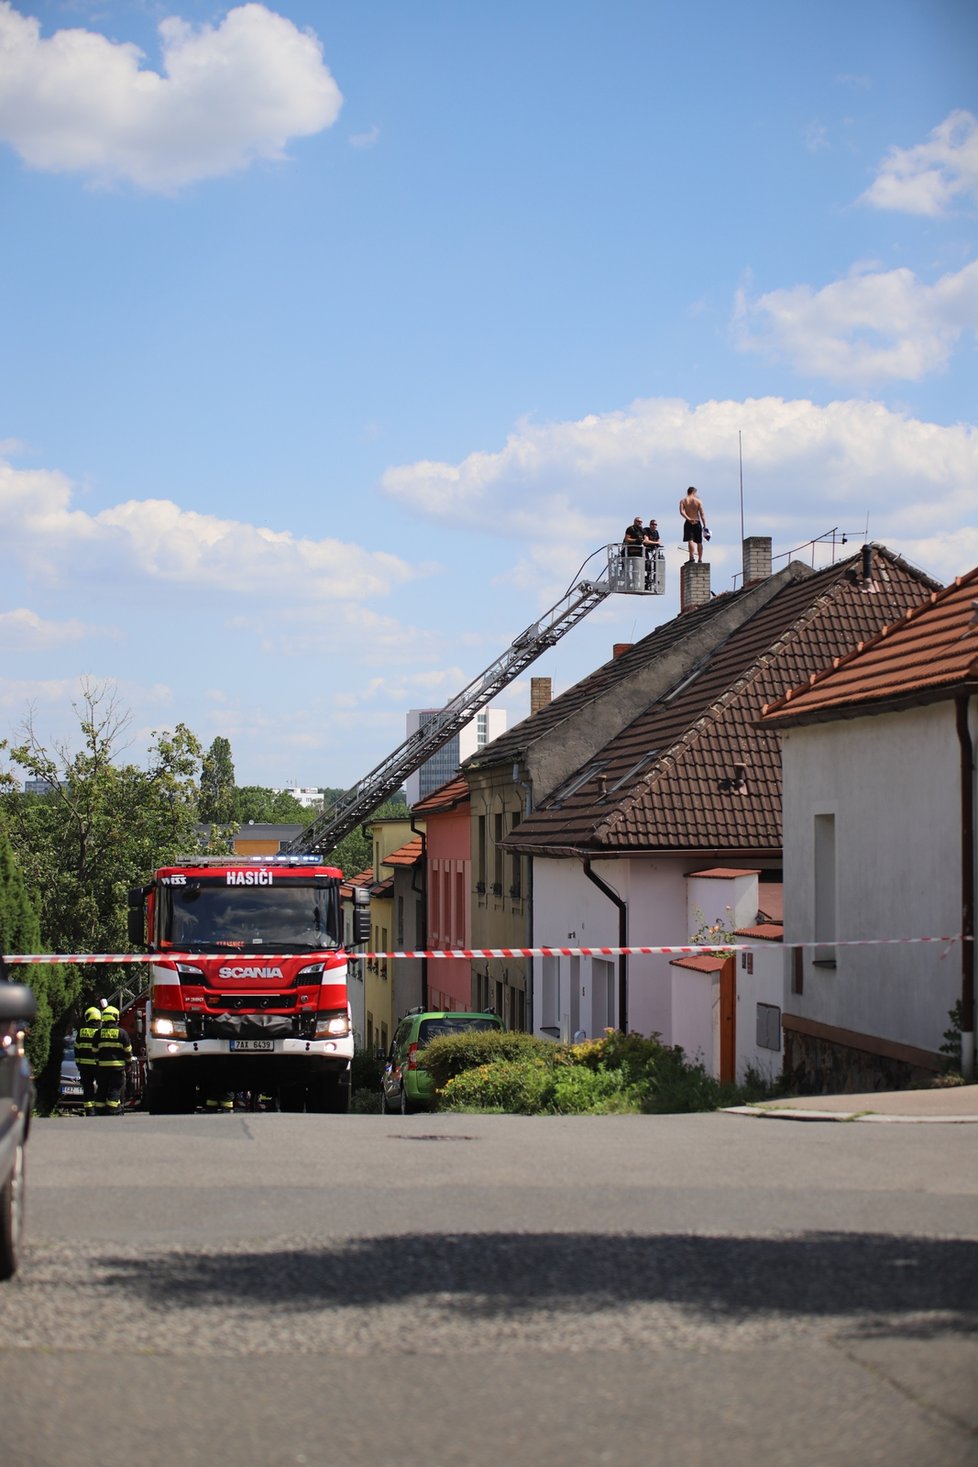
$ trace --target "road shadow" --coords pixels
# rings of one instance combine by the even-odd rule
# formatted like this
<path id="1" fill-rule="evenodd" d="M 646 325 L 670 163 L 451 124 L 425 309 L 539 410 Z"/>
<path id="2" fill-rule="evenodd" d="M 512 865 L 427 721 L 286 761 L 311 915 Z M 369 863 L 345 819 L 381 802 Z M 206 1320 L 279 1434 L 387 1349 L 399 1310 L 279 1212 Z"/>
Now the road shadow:
<path id="1" fill-rule="evenodd" d="M 335 1246 L 274 1251 L 163 1253 L 136 1258 L 101 1255 L 103 1287 L 134 1293 L 150 1307 L 183 1310 L 208 1305 L 251 1306 L 301 1312 L 431 1301 L 470 1316 L 493 1317 L 571 1305 L 577 1311 L 599 1311 L 631 1304 L 665 1303 L 684 1307 L 707 1318 L 739 1321 L 780 1315 L 864 1317 L 866 1329 L 891 1331 L 902 1319 L 913 1334 L 926 1333 L 930 1326 L 917 1316 L 940 1316 L 934 1328 L 978 1333 L 978 1242 L 856 1233 L 821 1233 L 771 1238 L 674 1235 L 542 1234 L 412 1234 L 349 1240 Z"/>

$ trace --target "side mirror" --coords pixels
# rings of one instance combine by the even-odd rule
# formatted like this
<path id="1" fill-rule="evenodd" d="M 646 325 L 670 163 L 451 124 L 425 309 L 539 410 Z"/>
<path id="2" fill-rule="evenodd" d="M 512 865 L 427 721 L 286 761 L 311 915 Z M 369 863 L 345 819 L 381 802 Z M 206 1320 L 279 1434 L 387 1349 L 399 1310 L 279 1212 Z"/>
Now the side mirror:
<path id="1" fill-rule="evenodd" d="M 11 982 L 0 983 L 0 1022 L 20 1022 L 25 1023 L 34 1018 L 36 1014 L 36 999 L 32 990 L 25 985 Z"/>

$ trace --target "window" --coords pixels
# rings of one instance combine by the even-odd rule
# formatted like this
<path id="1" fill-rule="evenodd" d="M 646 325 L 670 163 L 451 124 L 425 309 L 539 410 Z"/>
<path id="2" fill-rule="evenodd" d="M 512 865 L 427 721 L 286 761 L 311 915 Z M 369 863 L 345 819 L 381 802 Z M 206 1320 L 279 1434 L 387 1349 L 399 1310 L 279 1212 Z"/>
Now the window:
<path id="1" fill-rule="evenodd" d="M 504 834 L 502 813 L 497 813 L 494 817 L 493 848 L 493 891 L 495 895 L 501 895 L 503 879 L 503 852 L 501 844 Z"/>
<path id="2" fill-rule="evenodd" d="M 511 851 L 510 856 L 510 867 L 509 894 L 512 899 L 519 899 L 522 895 L 521 868 L 521 857 L 518 851 Z M 511 835 L 520 823 L 520 815 L 518 811 L 512 817 L 510 831 Z"/>
<path id="3" fill-rule="evenodd" d="M 454 946 L 465 948 L 467 940 L 465 917 L 465 873 L 464 868 L 461 864 L 455 873 L 456 890 L 453 916 Z"/>
<path id="4" fill-rule="evenodd" d="M 781 1050 L 781 1010 L 778 1006 L 762 1003 L 758 1003 L 756 1007 L 756 1042 L 758 1047 L 777 1051 Z"/>
<path id="5" fill-rule="evenodd" d="M 816 943 L 834 943 L 837 937 L 836 914 L 836 851 L 834 814 L 821 814 L 814 817 L 814 839 L 813 862 L 814 884 L 814 939 Z M 836 966 L 836 951 L 834 946 L 815 947 L 814 962 L 822 966 Z"/>
<path id="6" fill-rule="evenodd" d="M 478 820 L 477 876 L 477 890 L 485 893 L 486 885 L 487 855 L 487 823 L 485 815 L 479 815 Z"/>

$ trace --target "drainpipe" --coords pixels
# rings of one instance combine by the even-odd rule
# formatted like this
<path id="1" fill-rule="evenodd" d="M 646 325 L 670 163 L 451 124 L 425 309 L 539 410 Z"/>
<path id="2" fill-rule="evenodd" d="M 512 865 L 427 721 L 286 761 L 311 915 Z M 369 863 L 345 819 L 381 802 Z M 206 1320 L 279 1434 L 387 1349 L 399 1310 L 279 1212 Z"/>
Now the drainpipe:
<path id="1" fill-rule="evenodd" d="M 410 828 L 413 834 L 421 838 L 422 845 L 420 867 L 421 929 L 418 935 L 420 948 L 426 951 L 428 947 L 427 897 L 428 888 L 427 875 L 427 851 L 425 830 L 417 828 L 412 812 L 410 823 Z M 423 1009 L 428 1010 L 428 959 L 424 956 L 420 961 L 421 991 L 420 1000 Z M 415 884 L 415 877 L 412 876 L 412 890 L 419 891 Z"/>
<path id="2" fill-rule="evenodd" d="M 512 777 L 514 786 L 523 792 L 523 819 L 527 818 L 533 811 L 532 784 L 530 780 L 520 777 L 526 773 L 518 762 L 513 764 Z M 531 855 L 526 856 L 526 899 L 528 918 L 528 934 L 531 946 L 533 942 L 533 860 Z M 532 1035 L 534 1031 L 533 1015 L 534 981 L 534 967 L 535 959 L 528 959 L 529 967 L 530 981 L 525 983 L 525 994 L 526 1012 L 525 1016 L 526 1032 Z"/>
<path id="3" fill-rule="evenodd" d="M 962 976 L 961 999 L 961 1073 L 966 1081 L 974 1078 L 975 1066 L 975 789 L 974 748 L 969 726 L 969 698 L 958 696 L 955 700 L 957 730 L 960 748 L 961 836 Z"/>
<path id="4" fill-rule="evenodd" d="M 618 947 L 627 947 L 627 903 L 592 870 L 590 858 L 585 858 L 583 865 L 584 874 L 618 909 Z M 618 954 L 618 988 L 619 1028 L 624 1035 L 628 1033 L 628 1015 L 627 958 L 625 954 Z"/>

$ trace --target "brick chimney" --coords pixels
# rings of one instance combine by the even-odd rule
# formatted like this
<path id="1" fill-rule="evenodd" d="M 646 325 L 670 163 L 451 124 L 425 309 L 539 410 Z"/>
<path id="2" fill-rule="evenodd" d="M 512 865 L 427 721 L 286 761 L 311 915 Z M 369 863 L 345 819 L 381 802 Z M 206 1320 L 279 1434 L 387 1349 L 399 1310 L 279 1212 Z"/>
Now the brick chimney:
<path id="1" fill-rule="evenodd" d="M 711 598 L 709 563 L 687 560 L 681 571 L 680 598 L 680 612 L 684 613 L 709 602 Z"/>
<path id="2" fill-rule="evenodd" d="M 531 716 L 537 713 L 552 701 L 552 681 L 550 677 L 531 677 L 531 693 L 530 712 Z"/>
<path id="3" fill-rule="evenodd" d="M 612 655 L 614 661 L 631 649 L 634 644 L 630 642 L 626 643 L 621 642 L 613 644 Z"/>
<path id="4" fill-rule="evenodd" d="M 743 581 L 744 585 L 769 577 L 772 572 L 772 537 L 756 536 L 745 538 L 743 542 Z"/>

